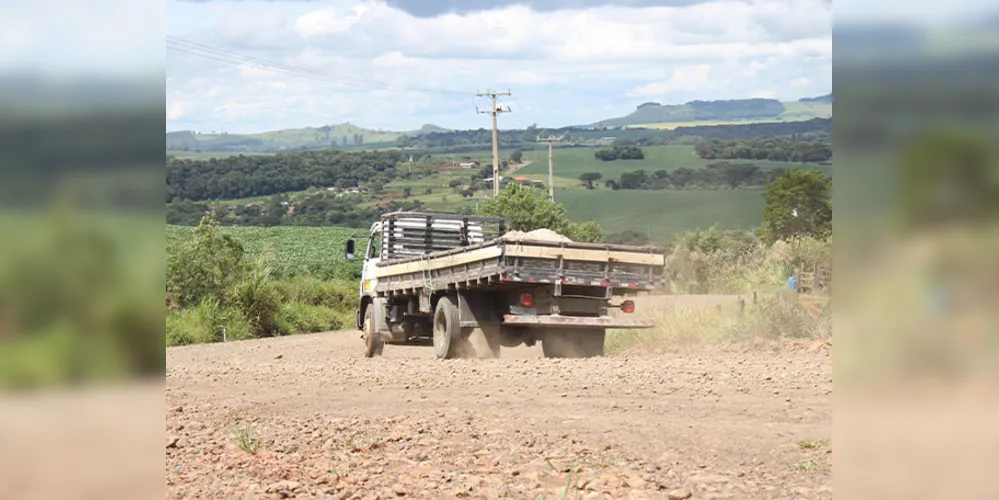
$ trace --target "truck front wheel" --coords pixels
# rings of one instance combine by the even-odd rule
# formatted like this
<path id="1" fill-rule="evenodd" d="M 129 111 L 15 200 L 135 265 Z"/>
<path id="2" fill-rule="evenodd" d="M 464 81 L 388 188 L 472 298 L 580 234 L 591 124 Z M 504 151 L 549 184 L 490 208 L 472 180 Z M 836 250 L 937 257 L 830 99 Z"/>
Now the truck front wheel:
<path id="1" fill-rule="evenodd" d="M 544 333 L 542 340 L 542 348 L 545 358 L 584 358 L 602 356 L 604 352 L 605 329 L 583 328 L 561 329 L 550 329 Z"/>
<path id="2" fill-rule="evenodd" d="M 383 340 L 380 334 L 376 334 L 373 315 L 374 309 L 374 305 L 370 304 L 365 310 L 363 326 L 363 331 L 365 343 L 365 357 L 369 358 L 382 355 L 384 344 Z"/>

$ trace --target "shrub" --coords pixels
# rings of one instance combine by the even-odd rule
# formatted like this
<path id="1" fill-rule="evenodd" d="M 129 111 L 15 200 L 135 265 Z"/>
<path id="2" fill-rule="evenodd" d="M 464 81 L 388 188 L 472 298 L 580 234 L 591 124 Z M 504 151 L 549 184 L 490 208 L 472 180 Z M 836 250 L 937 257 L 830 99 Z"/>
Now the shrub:
<path id="1" fill-rule="evenodd" d="M 299 302 L 310 305 L 326 307 L 339 310 L 349 310 L 356 309 L 358 302 L 358 292 L 356 283 L 324 280 L 306 276 L 300 276 L 290 279 L 276 282 L 277 289 L 284 301 Z"/>
<path id="2" fill-rule="evenodd" d="M 166 328 L 167 344 L 172 346 L 222 341 L 224 337 L 230 340 L 241 340 L 253 337 L 253 328 L 240 311 L 234 308 L 221 306 L 218 300 L 211 298 L 205 298 L 197 306 L 178 311 L 169 313 L 166 320 Z"/>
<path id="3" fill-rule="evenodd" d="M 285 302 L 280 305 L 277 314 L 277 324 L 278 332 L 282 335 L 317 332 L 340 329 L 342 325 L 336 311 L 327 307 L 307 304 L 300 302 Z"/>

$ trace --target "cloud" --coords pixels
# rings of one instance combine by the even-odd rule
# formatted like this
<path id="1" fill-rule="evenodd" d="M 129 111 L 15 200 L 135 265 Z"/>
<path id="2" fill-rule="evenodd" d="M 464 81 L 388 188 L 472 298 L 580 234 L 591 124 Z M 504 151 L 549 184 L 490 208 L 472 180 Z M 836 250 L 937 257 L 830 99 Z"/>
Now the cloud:
<path id="1" fill-rule="evenodd" d="M 696 99 L 748 98 L 762 89 L 782 99 L 799 99 L 793 79 L 808 78 L 810 92 L 829 88 L 832 45 L 828 27 L 831 7 L 824 0 L 733 0 L 662 2 L 535 1 L 411 2 L 370 0 L 244 2 L 228 0 L 215 2 L 169 2 L 166 33 L 240 55 L 255 57 L 292 67 L 281 70 L 234 64 L 174 50 L 168 52 L 167 66 L 171 84 L 201 91 L 216 89 L 215 97 L 250 103 L 268 103 L 269 107 L 224 107 L 209 97 L 183 95 L 185 113 L 167 123 L 171 130 L 216 121 L 215 129 L 254 131 L 347 121 L 386 128 L 414 129 L 425 123 L 464 128 L 488 125 L 473 109 L 486 103 L 474 96 L 476 90 L 510 88 L 514 94 L 506 102 L 516 105 L 516 111 L 502 118 L 500 126 L 554 126 L 595 122 L 617 112 L 627 113 L 648 96 L 673 103 Z M 788 22 L 775 16 L 782 9 L 790 9 Z M 236 108 L 241 113 L 239 121 L 232 118 Z"/>
<path id="2" fill-rule="evenodd" d="M 169 107 L 166 117 L 169 120 L 178 120 L 184 116 L 184 101 L 174 101 Z"/>
<path id="3" fill-rule="evenodd" d="M 667 80 L 663 82 L 655 82 L 640 86 L 632 90 L 628 95 L 637 96 L 657 96 L 667 94 L 673 92 L 686 92 L 695 91 L 703 87 L 709 83 L 709 75 L 712 67 L 708 65 L 694 65 L 692 66 L 682 66 L 674 68 L 671 77 Z"/>
<path id="4" fill-rule="evenodd" d="M 807 87 L 811 85 L 811 79 L 804 77 L 798 77 L 800 78 L 795 78 L 789 81 L 789 86 L 792 88 L 803 88 Z"/>

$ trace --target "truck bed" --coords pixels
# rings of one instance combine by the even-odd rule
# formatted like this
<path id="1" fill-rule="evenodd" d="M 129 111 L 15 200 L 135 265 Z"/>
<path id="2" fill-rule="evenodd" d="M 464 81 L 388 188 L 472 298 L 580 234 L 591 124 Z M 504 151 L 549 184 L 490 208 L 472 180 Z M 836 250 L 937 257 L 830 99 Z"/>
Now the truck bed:
<path id="1" fill-rule="evenodd" d="M 377 280 L 376 291 L 380 295 L 392 295 L 398 293 L 413 293 L 420 289 L 435 291 L 466 287 L 516 285 L 525 282 L 555 284 L 561 286 L 598 286 L 613 289 L 613 294 L 628 294 L 641 291 L 662 290 L 664 283 L 665 254 L 660 248 L 572 242 L 528 240 L 513 240 L 500 237 L 471 245 L 379 262 L 373 273 Z"/>

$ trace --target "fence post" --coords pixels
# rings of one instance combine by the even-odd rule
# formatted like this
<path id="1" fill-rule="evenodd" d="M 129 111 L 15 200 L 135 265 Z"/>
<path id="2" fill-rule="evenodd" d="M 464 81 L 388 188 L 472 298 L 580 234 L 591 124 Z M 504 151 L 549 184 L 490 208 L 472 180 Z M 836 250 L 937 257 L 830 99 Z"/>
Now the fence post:
<path id="1" fill-rule="evenodd" d="M 744 316 L 745 310 L 745 299 L 741 296 L 739 299 L 739 312 L 740 316 Z"/>

